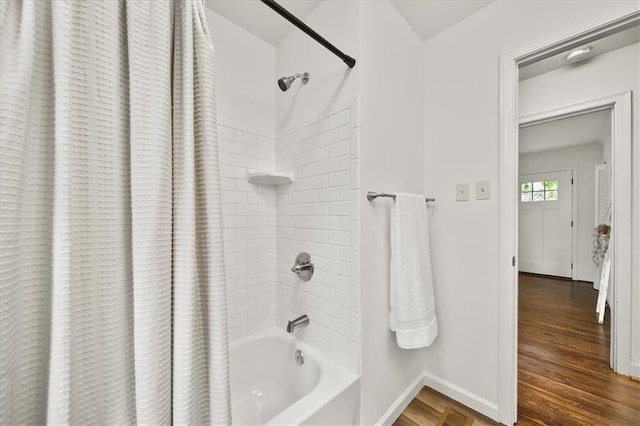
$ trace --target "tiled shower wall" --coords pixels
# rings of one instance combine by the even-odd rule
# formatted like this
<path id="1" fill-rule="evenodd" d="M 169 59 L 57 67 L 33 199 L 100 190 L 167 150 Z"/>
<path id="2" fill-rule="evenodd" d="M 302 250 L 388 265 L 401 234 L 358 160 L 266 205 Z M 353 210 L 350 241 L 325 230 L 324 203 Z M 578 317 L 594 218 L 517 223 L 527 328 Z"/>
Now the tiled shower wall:
<path id="1" fill-rule="evenodd" d="M 274 135 L 268 131 L 252 128 L 242 123 L 223 117 L 218 117 L 218 136 L 221 173 L 221 184 L 223 192 L 223 223 L 229 318 L 229 338 L 233 340 L 275 325 L 276 319 L 276 198 L 274 186 L 250 184 L 246 179 L 246 169 L 275 170 L 275 148 Z"/>
<path id="2" fill-rule="evenodd" d="M 316 117 L 299 126 L 287 130 L 278 135 L 276 143 L 276 169 L 280 171 L 293 171 L 295 178 L 292 184 L 279 186 L 277 190 L 277 324 L 284 326 L 288 320 L 303 314 L 309 314 L 310 325 L 294 332 L 302 339 L 316 347 L 347 368 L 359 373 L 360 342 L 359 225 L 358 171 L 359 167 L 357 103 L 355 99 L 338 105 L 322 117 Z M 300 251 L 308 251 L 315 263 L 315 274 L 310 281 L 304 282 L 289 270 Z"/>

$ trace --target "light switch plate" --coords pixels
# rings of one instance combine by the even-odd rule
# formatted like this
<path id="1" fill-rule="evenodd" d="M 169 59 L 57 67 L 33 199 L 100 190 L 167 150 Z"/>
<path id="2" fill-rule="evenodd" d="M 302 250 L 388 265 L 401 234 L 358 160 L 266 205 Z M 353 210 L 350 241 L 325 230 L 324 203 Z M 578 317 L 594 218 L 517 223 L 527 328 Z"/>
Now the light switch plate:
<path id="1" fill-rule="evenodd" d="M 490 199 L 490 181 L 480 181 L 476 182 L 476 200 Z"/>
<path id="2" fill-rule="evenodd" d="M 457 184 L 456 187 L 456 200 L 459 201 L 468 201 L 469 199 L 469 185 L 468 183 L 464 183 L 462 184 Z"/>

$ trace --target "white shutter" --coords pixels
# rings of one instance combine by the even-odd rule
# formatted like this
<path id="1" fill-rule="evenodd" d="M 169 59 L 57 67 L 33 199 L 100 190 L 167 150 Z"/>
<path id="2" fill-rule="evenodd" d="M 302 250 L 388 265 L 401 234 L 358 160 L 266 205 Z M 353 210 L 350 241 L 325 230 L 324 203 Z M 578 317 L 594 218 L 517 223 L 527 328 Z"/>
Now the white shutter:
<path id="1" fill-rule="evenodd" d="M 609 217 L 607 217 L 608 208 L 610 203 L 609 186 L 608 165 L 606 164 L 600 164 L 595 166 L 595 225 L 602 224 L 609 224 Z"/>

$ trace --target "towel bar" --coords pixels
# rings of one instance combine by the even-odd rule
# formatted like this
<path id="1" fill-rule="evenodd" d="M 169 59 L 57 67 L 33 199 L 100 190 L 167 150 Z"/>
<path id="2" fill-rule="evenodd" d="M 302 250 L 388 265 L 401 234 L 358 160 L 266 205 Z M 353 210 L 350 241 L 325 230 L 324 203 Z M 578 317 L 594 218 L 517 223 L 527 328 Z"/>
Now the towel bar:
<path id="1" fill-rule="evenodd" d="M 368 201 L 372 201 L 377 198 L 380 197 L 387 197 L 395 199 L 396 198 L 396 194 L 382 193 L 378 193 L 370 191 L 368 192 L 367 193 L 367 197 Z M 425 197 L 425 201 L 428 202 L 435 202 L 435 198 L 431 198 Z"/>

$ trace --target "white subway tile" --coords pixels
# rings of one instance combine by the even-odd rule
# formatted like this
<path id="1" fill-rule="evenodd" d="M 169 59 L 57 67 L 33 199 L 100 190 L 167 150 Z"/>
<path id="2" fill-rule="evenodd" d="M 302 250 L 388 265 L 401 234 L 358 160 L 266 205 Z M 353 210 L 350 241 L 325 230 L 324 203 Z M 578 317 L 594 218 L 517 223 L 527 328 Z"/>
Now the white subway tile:
<path id="1" fill-rule="evenodd" d="M 274 304 L 277 302 L 277 298 L 275 293 L 269 293 L 263 295 L 258 298 L 258 305 L 263 306 L 267 305 Z"/>
<path id="2" fill-rule="evenodd" d="M 243 312 L 237 313 L 234 315 L 229 315 L 228 320 L 228 326 L 231 327 L 236 327 L 247 323 L 247 314 L 244 310 Z"/>
<path id="3" fill-rule="evenodd" d="M 256 168 L 262 170 L 272 170 L 274 167 L 274 160 L 272 159 L 265 160 L 263 159 L 256 159 Z"/>
<path id="4" fill-rule="evenodd" d="M 339 169 L 339 164 L 338 159 L 334 158 L 332 158 L 327 160 L 323 161 L 318 164 L 318 172 L 321 174 L 326 174 L 338 171 Z"/>
<path id="5" fill-rule="evenodd" d="M 227 299 L 228 303 L 235 303 L 243 300 L 247 298 L 247 290 L 245 289 L 237 289 L 239 290 L 235 290 L 229 291 L 227 293 Z"/>
<path id="6" fill-rule="evenodd" d="M 255 145 L 257 142 L 257 136 L 254 134 L 244 131 L 240 130 L 236 130 L 235 133 L 235 140 L 236 142 L 240 142 L 246 144 L 250 144 Z"/>
<path id="7" fill-rule="evenodd" d="M 236 231 L 236 239 L 239 240 L 244 240 L 246 241 L 255 239 L 255 235 L 256 233 L 254 229 L 255 228 L 237 228 Z"/>
<path id="8" fill-rule="evenodd" d="M 349 171 L 350 169 L 350 165 L 351 163 L 350 158 L 348 155 L 344 155 L 340 157 L 338 157 L 338 164 L 339 170 L 344 171 Z"/>
<path id="9" fill-rule="evenodd" d="M 346 140 L 350 139 L 351 129 L 348 123 L 344 125 L 339 127 L 338 130 L 338 140 Z"/>
<path id="10" fill-rule="evenodd" d="M 221 189 L 224 190 L 235 190 L 236 188 L 236 179 L 221 177 Z"/>
<path id="11" fill-rule="evenodd" d="M 336 142 L 338 137 L 338 133 L 337 129 L 333 129 L 319 135 L 318 142 L 318 147 L 329 145 L 330 145 Z"/>
<path id="12" fill-rule="evenodd" d="M 259 275 L 257 274 L 249 274 L 251 275 L 246 275 L 238 277 L 237 284 L 239 289 L 240 288 L 245 288 L 256 285 L 258 283 Z"/>
<path id="13" fill-rule="evenodd" d="M 225 242 L 238 239 L 237 238 L 237 233 L 236 229 L 232 228 L 223 228 L 223 239 Z"/>
<path id="14" fill-rule="evenodd" d="M 249 321 L 262 319 L 268 316 L 268 309 L 266 306 L 262 306 L 253 309 L 247 312 L 247 318 Z"/>
<path id="15" fill-rule="evenodd" d="M 275 227 L 270 225 L 271 226 L 260 228 L 258 230 L 258 237 L 261 239 L 271 239 L 275 240 L 277 233 Z M 264 248 L 270 248 L 268 246 Z"/>
<path id="16" fill-rule="evenodd" d="M 342 246 L 346 246 L 350 245 L 350 234 L 349 232 L 339 231 L 330 231 L 329 234 L 329 243 Z"/>
<path id="17" fill-rule="evenodd" d="M 224 190 L 222 196 L 223 194 L 223 203 L 239 203 L 246 202 L 247 198 L 247 194 L 244 192 L 238 191 Z"/>
<path id="18" fill-rule="evenodd" d="M 328 129 L 328 119 L 324 119 L 310 125 L 308 128 L 308 132 L 309 136 L 313 136 L 326 132 Z"/>
<path id="19" fill-rule="evenodd" d="M 227 251 L 230 253 L 235 253 L 245 251 L 247 247 L 246 241 L 238 240 L 230 240 L 232 241 L 225 242 L 225 251 L 229 250 Z M 237 270 L 237 273 L 240 273 L 240 270 Z M 236 274 L 233 275 L 237 276 Z M 233 267 L 232 270 L 234 270 Z"/>
<path id="20" fill-rule="evenodd" d="M 350 124 L 350 112 L 349 108 L 339 112 L 329 117 L 329 129 L 333 129 L 346 124 Z"/>
<path id="21" fill-rule="evenodd" d="M 239 167 L 247 168 L 252 169 L 256 169 L 257 167 L 257 161 L 255 158 L 244 156 L 246 155 L 236 155 L 235 160 L 235 165 Z"/>
<path id="22" fill-rule="evenodd" d="M 221 151 L 219 151 L 219 162 L 220 164 L 229 165 L 234 165 L 235 163 L 235 154 L 227 152 Z"/>
<path id="23" fill-rule="evenodd" d="M 260 205 L 254 204 L 238 204 L 237 213 L 239 215 L 246 215 L 244 216 L 256 215 L 258 214 L 259 206 Z"/>
<path id="24" fill-rule="evenodd" d="M 225 177 L 232 178 L 242 179 L 246 179 L 246 169 L 239 167 L 228 165 L 221 165 L 221 175 Z"/>
<path id="25" fill-rule="evenodd" d="M 319 224 L 320 228 L 325 229 L 338 229 L 339 217 L 337 216 L 321 216 Z"/>
<path id="26" fill-rule="evenodd" d="M 261 136 L 260 136 L 258 137 L 257 138 L 257 145 L 262 148 L 272 151 L 275 151 L 276 147 L 274 139 Z"/>
<path id="27" fill-rule="evenodd" d="M 239 216 L 235 215 L 237 216 L 231 216 L 223 218 L 223 223 L 224 227 L 235 228 L 246 227 L 247 225 L 247 220 L 246 216 Z"/>
<path id="28" fill-rule="evenodd" d="M 350 155 L 350 139 L 345 139 L 332 144 L 328 146 L 328 151 L 329 157 L 338 157 L 344 155 Z"/>
<path id="29" fill-rule="evenodd" d="M 275 271 L 264 271 L 259 273 L 259 277 L 258 282 L 263 283 L 275 282 L 277 279 L 277 272 Z"/>
<path id="30" fill-rule="evenodd" d="M 239 143 L 234 141 L 223 139 L 222 142 L 222 150 L 223 152 L 236 154 L 245 155 L 246 151 L 246 145 L 242 143 Z"/>
<path id="31" fill-rule="evenodd" d="M 218 140 L 223 139 L 234 140 L 235 138 L 235 134 L 234 129 L 229 127 L 218 125 L 217 128 L 217 134 Z"/>
<path id="32" fill-rule="evenodd" d="M 267 226 L 268 221 L 267 217 L 261 216 L 249 216 L 247 219 L 247 226 L 250 227 L 262 227 Z"/>
<path id="33" fill-rule="evenodd" d="M 316 162 L 325 160 L 329 158 L 329 148 L 326 146 L 322 147 L 320 147 L 315 149 L 311 152 L 311 156 L 312 160 Z"/>
<path id="34" fill-rule="evenodd" d="M 329 186 L 336 186 L 349 185 L 350 181 L 350 179 L 349 172 L 345 171 L 340 172 L 332 173 L 329 177 Z"/>
<path id="35" fill-rule="evenodd" d="M 269 154 L 267 149 L 256 146 L 247 145 L 246 150 L 246 155 L 252 157 L 266 160 L 270 159 Z"/>
<path id="36" fill-rule="evenodd" d="M 319 176 L 314 176 L 311 180 L 311 188 L 324 188 L 328 186 L 329 186 L 329 177 L 326 175 L 317 175 Z"/>
<path id="37" fill-rule="evenodd" d="M 340 202 L 333 202 L 329 203 L 328 208 L 329 206 L 329 214 L 332 215 L 349 215 L 349 202 L 345 202 L 344 201 Z"/>
<path id="38" fill-rule="evenodd" d="M 244 153 L 239 145 L 227 144 L 229 151 L 221 150 L 224 204 L 225 254 L 228 260 L 227 265 L 228 288 L 236 293 L 229 297 L 231 315 L 242 313 L 246 317 L 234 317 L 234 326 L 230 328 L 230 337 L 237 338 L 269 326 L 286 324 L 286 320 L 305 312 L 312 318 L 312 324 L 300 333 L 301 337 L 346 367 L 359 371 L 359 324 L 353 324 L 353 316 L 359 317 L 359 283 L 356 291 L 351 281 L 359 276 L 359 242 L 356 234 L 359 204 L 357 187 L 360 178 L 352 170 L 358 163 L 350 160 L 358 158 L 357 133 L 357 103 L 354 99 L 333 104 L 328 117 L 310 117 L 279 131 L 277 140 L 267 138 L 267 131 L 227 120 L 219 132 L 224 140 L 244 144 Z M 277 187 L 248 184 L 245 177 L 245 168 L 294 172 L 295 184 Z M 308 251 L 313 256 L 317 269 L 311 282 L 303 284 L 289 269 L 299 251 Z M 238 126 L 234 130 L 228 122 Z"/>
<path id="39" fill-rule="evenodd" d="M 223 223 L 225 219 L 225 218 L 236 215 L 237 213 L 236 204 L 228 203 L 224 203 L 223 201 L 222 208 Z"/>

